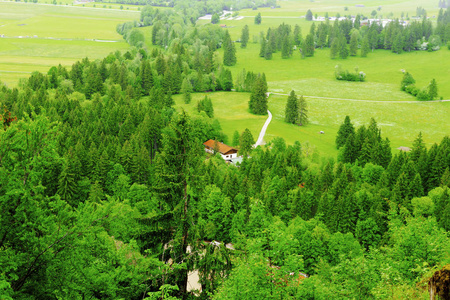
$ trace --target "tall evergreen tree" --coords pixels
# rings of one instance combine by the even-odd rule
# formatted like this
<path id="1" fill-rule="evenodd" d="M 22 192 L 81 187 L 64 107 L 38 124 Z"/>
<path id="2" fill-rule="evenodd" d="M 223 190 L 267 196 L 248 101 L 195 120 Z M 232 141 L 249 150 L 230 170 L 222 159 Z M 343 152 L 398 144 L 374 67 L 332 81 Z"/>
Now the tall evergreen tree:
<path id="1" fill-rule="evenodd" d="M 350 48 L 349 52 L 350 56 L 356 56 L 358 48 L 358 35 L 359 35 L 358 31 L 354 31 L 351 36 L 350 43 Z"/>
<path id="2" fill-rule="evenodd" d="M 340 127 L 337 134 L 335 143 L 336 143 L 337 150 L 338 149 L 343 146 L 346 142 L 348 136 L 355 133 L 355 130 L 353 125 L 350 120 L 350 116 L 346 116 L 344 122 Z"/>
<path id="3" fill-rule="evenodd" d="M 245 25 L 242 30 L 241 37 L 241 48 L 246 48 L 249 40 L 249 29 L 248 25 Z"/>
<path id="4" fill-rule="evenodd" d="M 297 111 L 297 124 L 300 126 L 306 125 L 309 121 L 308 116 L 307 104 L 302 94 L 298 100 Z"/>
<path id="5" fill-rule="evenodd" d="M 306 37 L 304 44 L 302 48 L 302 53 L 305 57 L 309 57 L 314 56 L 314 47 L 315 49 L 314 42 L 314 37 L 312 34 L 308 34 Z"/>
<path id="6" fill-rule="evenodd" d="M 433 78 L 430 83 L 428 87 L 428 91 L 429 99 L 432 100 L 438 96 L 438 89 L 436 80 Z"/>
<path id="7" fill-rule="evenodd" d="M 298 99 L 296 95 L 295 94 L 294 90 L 292 90 L 289 95 L 287 101 L 285 111 L 285 122 L 293 124 L 295 124 L 297 120 L 298 112 Z"/>
<path id="8" fill-rule="evenodd" d="M 232 66 L 236 64 L 236 51 L 234 43 L 231 40 L 228 30 L 225 33 L 225 35 L 223 43 L 224 50 L 223 59 L 223 64 L 226 66 Z"/>
<path id="9" fill-rule="evenodd" d="M 249 108 L 252 113 L 255 114 L 259 115 L 263 115 L 267 114 L 267 84 L 265 80 L 265 76 L 264 74 L 261 76 L 259 76 L 255 83 L 254 87 L 250 96 L 249 104 Z"/>
<path id="10" fill-rule="evenodd" d="M 370 49 L 369 40 L 368 34 L 365 34 L 367 35 L 363 38 L 361 46 L 361 57 L 367 57 L 367 55 Z"/>

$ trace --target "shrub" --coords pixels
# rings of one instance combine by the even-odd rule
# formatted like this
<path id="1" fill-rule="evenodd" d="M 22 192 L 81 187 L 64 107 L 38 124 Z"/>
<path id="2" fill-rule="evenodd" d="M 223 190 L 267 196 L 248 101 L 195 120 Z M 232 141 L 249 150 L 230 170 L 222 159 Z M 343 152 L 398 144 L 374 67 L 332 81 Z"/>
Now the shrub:
<path id="1" fill-rule="evenodd" d="M 423 89 L 419 91 L 416 97 L 417 97 L 417 99 L 421 101 L 425 101 L 430 100 L 430 98 L 428 92 L 425 90 Z"/>
<path id="2" fill-rule="evenodd" d="M 345 71 L 341 69 L 340 65 L 337 65 L 336 68 L 335 72 L 335 76 L 337 80 L 352 81 L 361 81 L 361 82 L 365 81 L 366 74 L 363 72 L 362 71 L 358 72 L 358 68 L 355 68 L 355 72 L 352 73 L 347 70 L 345 70 Z"/>

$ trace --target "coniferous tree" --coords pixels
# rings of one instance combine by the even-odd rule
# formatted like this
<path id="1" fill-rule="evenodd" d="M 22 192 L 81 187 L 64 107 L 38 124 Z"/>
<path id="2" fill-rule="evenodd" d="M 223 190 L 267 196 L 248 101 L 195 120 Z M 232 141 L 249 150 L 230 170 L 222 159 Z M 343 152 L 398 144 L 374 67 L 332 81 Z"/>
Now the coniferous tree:
<path id="1" fill-rule="evenodd" d="M 249 107 L 250 111 L 254 114 L 260 115 L 264 115 L 267 114 L 267 84 L 265 80 L 265 76 L 263 72 L 263 75 L 258 77 L 253 88 L 252 92 L 250 96 Z"/>
<path id="2" fill-rule="evenodd" d="M 266 52 L 267 42 L 264 36 L 262 35 L 260 40 L 261 40 L 260 44 L 261 44 L 259 56 L 261 57 L 265 57 Z"/>
<path id="3" fill-rule="evenodd" d="M 241 39 L 241 48 L 246 48 L 249 38 L 249 29 L 248 25 L 245 25 L 242 30 Z"/>
<path id="4" fill-rule="evenodd" d="M 337 58 L 339 51 L 339 39 L 336 37 L 332 40 L 330 50 L 330 55 L 331 59 L 333 59 Z"/>
<path id="5" fill-rule="evenodd" d="M 292 54 L 292 46 L 290 43 L 290 39 L 288 35 L 286 35 L 283 37 L 282 48 L 282 52 L 281 54 L 283 59 L 285 59 L 289 58 Z"/>
<path id="6" fill-rule="evenodd" d="M 355 130 L 353 125 L 350 120 L 350 116 L 346 116 L 344 122 L 340 127 L 337 134 L 335 143 L 336 143 L 337 150 L 338 149 L 343 146 L 346 142 L 348 136 L 355 133 Z"/>
<path id="7" fill-rule="evenodd" d="M 244 157 L 250 154 L 251 151 L 253 146 L 255 143 L 253 136 L 248 128 L 247 127 L 241 135 L 239 141 L 239 147 L 240 145 L 239 151 L 239 155 L 243 155 Z"/>
<path id="8" fill-rule="evenodd" d="M 306 37 L 304 44 L 302 48 L 302 52 L 305 57 L 309 57 L 314 56 L 314 38 L 312 34 L 308 34 Z"/>
<path id="9" fill-rule="evenodd" d="M 301 95 L 298 100 L 297 111 L 297 124 L 300 126 L 306 125 L 309 121 L 308 119 L 308 115 L 307 104 L 303 96 Z"/>
<path id="10" fill-rule="evenodd" d="M 438 89 L 437 84 L 435 79 L 433 78 L 430 83 L 428 87 L 428 95 L 430 100 L 432 100 L 438 96 Z"/>
<path id="11" fill-rule="evenodd" d="M 406 72 L 403 77 L 401 84 L 401 90 L 404 91 L 405 91 L 406 87 L 410 85 L 413 85 L 415 82 L 414 78 L 412 76 L 409 72 Z"/>
<path id="12" fill-rule="evenodd" d="M 312 21 L 313 19 L 313 14 L 309 8 L 306 14 L 305 19 L 308 21 Z"/>
<path id="13" fill-rule="evenodd" d="M 261 14 L 262 13 L 259 13 L 255 16 L 254 23 L 257 25 L 261 24 L 262 19 Z"/>
<path id="14" fill-rule="evenodd" d="M 347 45 L 347 41 L 346 40 L 345 35 L 341 34 L 341 35 L 339 38 L 339 57 L 343 59 L 345 59 L 347 58 L 349 54 L 349 50 Z"/>
<path id="15" fill-rule="evenodd" d="M 365 34 L 367 35 L 363 38 L 361 46 L 361 57 L 367 57 L 367 55 L 370 49 L 369 40 L 368 34 Z"/>
<path id="16" fill-rule="evenodd" d="M 223 63 L 225 66 L 232 66 L 236 64 L 236 51 L 234 43 L 231 40 L 228 30 L 225 33 L 225 35 L 223 43 L 224 50 Z"/>
<path id="17" fill-rule="evenodd" d="M 296 95 L 295 94 L 294 90 L 292 90 L 287 100 L 287 102 L 285 110 L 285 122 L 289 123 L 294 124 L 297 122 L 298 112 L 298 99 Z"/>
<path id="18" fill-rule="evenodd" d="M 350 56 L 356 56 L 358 48 L 358 35 L 359 35 L 357 31 L 354 31 L 351 36 L 350 43 L 350 48 L 349 52 Z"/>

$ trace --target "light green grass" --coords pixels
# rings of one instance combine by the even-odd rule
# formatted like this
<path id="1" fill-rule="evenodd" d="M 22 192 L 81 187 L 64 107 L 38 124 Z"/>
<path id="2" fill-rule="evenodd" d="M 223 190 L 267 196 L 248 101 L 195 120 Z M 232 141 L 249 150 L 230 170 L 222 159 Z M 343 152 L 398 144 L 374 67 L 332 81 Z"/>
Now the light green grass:
<path id="1" fill-rule="evenodd" d="M 9 38 L 0 38 L 0 80 L 11 86 L 16 85 L 20 78 L 26 78 L 33 71 L 47 72 L 50 67 L 60 64 L 67 66 L 82 58 L 99 59 L 117 50 L 124 50 L 130 47 L 116 31 L 117 24 L 138 19 L 140 15 L 135 11 L 125 11 L 108 9 L 53 5 L 45 5 L 28 3 L 0 2 L 0 33 Z M 116 42 L 105 42 L 91 41 L 95 39 L 114 41 Z"/>
<path id="2" fill-rule="evenodd" d="M 401 146 L 411 146 L 420 131 L 429 147 L 433 142 L 439 142 L 442 138 L 450 133 L 450 102 L 418 102 L 414 103 L 400 102 L 395 103 L 381 102 L 341 101 L 322 99 L 314 99 L 306 98 L 308 105 L 309 125 L 300 127 L 295 125 L 285 124 L 284 115 L 287 96 L 271 96 L 269 100 L 269 108 L 273 115 L 273 120 L 268 129 L 266 142 L 277 136 L 284 137 L 289 144 L 297 140 L 303 143 L 308 142 L 316 146 L 319 152 L 330 155 L 336 154 L 334 141 L 338 130 L 346 115 L 349 115 L 354 126 L 368 125 L 372 117 L 376 120 L 382 132 L 382 136 L 390 139 L 392 148 L 395 149 Z M 323 130 L 326 134 L 318 134 Z"/>
<path id="3" fill-rule="evenodd" d="M 183 109 L 190 114 L 197 114 L 197 103 L 207 95 L 212 100 L 214 111 L 214 116 L 220 123 L 223 131 L 228 137 L 230 143 L 233 136 L 234 131 L 241 133 L 247 128 L 250 130 L 256 142 L 259 135 L 260 131 L 268 116 L 257 116 L 248 112 L 248 102 L 250 95 L 249 93 L 225 92 L 216 92 L 214 93 L 202 93 L 192 94 L 192 100 L 190 104 L 185 104 L 182 95 L 175 95 L 174 98 L 178 110 Z"/>

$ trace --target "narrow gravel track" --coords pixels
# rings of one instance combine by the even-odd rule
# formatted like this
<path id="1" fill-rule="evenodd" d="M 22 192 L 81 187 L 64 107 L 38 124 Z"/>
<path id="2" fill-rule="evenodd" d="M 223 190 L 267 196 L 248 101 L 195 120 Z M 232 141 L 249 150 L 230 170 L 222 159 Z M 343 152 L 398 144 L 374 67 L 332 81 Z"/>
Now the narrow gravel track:
<path id="1" fill-rule="evenodd" d="M 257 141 L 254 146 L 255 147 L 259 146 L 263 144 L 263 140 L 268 126 L 270 123 L 272 119 L 272 115 L 270 111 L 268 109 L 268 117 L 261 130 Z"/>

